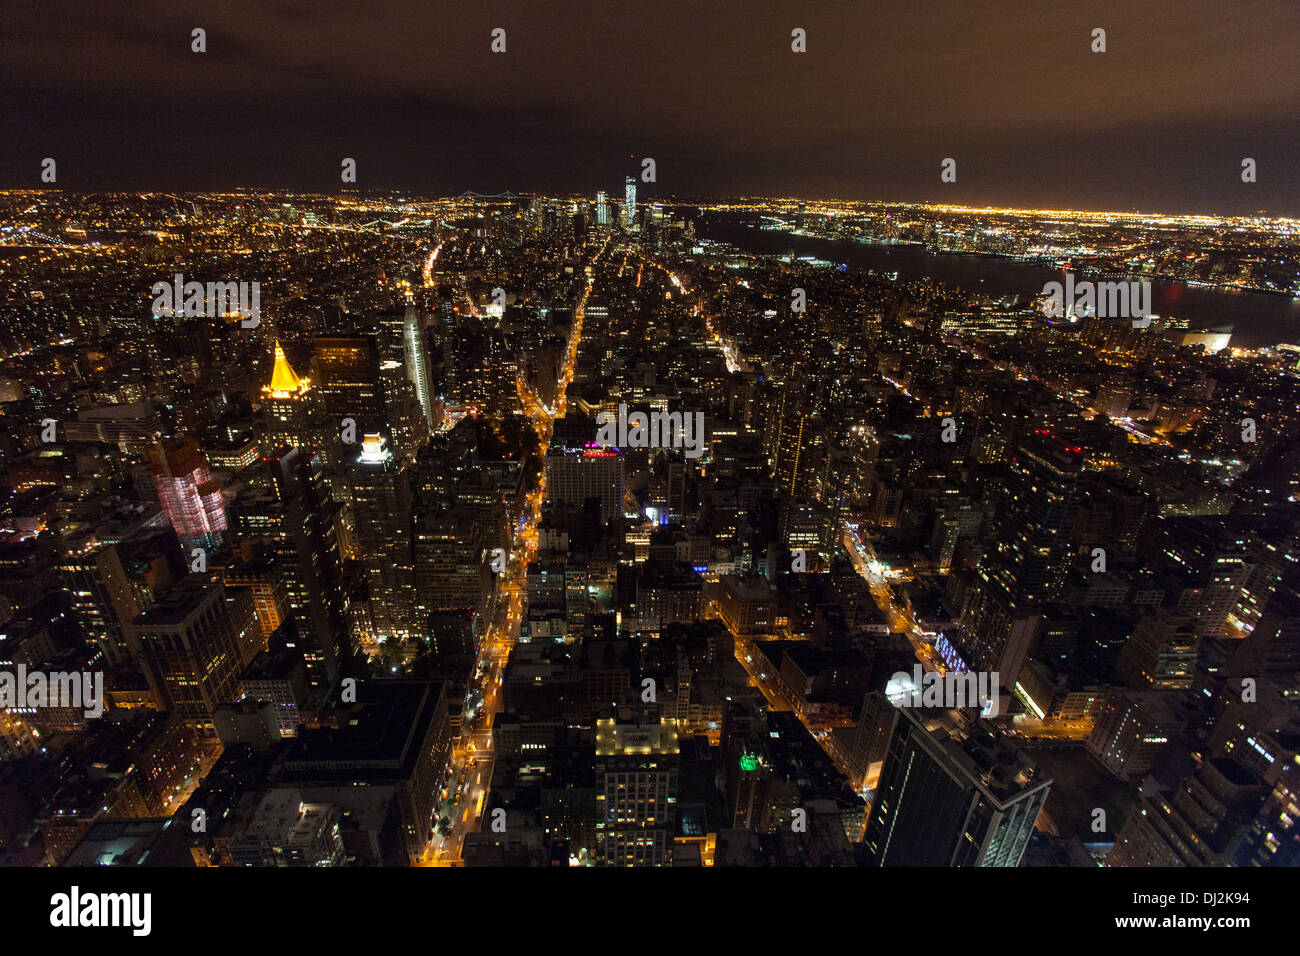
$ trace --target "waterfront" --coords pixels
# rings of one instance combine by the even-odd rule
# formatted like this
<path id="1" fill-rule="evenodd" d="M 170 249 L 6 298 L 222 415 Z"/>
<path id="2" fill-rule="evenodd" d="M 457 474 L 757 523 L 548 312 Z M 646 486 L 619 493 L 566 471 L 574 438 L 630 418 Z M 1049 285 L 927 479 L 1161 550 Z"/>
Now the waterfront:
<path id="1" fill-rule="evenodd" d="M 1031 297 L 1050 281 L 1064 281 L 1064 272 L 1048 264 L 1000 257 L 931 253 L 916 245 L 887 245 L 795 235 L 787 231 L 758 229 L 758 216 L 710 213 L 695 220 L 699 238 L 729 243 L 748 252 L 771 255 L 815 256 L 857 270 L 873 270 L 879 273 L 897 273 L 899 282 L 929 278 L 961 289 L 981 292 L 996 298 L 1011 295 Z M 1233 325 L 1232 346 L 1253 347 L 1300 341 L 1300 300 L 1274 294 L 1191 287 L 1181 283 L 1152 280 L 1152 313 L 1187 320 L 1194 327 Z"/>

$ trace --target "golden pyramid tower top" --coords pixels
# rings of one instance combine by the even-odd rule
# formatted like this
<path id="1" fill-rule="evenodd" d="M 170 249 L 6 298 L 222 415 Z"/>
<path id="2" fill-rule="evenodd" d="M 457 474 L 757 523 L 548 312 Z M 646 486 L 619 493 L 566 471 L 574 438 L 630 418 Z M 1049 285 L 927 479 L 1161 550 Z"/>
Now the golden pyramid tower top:
<path id="1" fill-rule="evenodd" d="M 310 383 L 309 379 L 299 377 L 288 363 L 285 352 L 277 339 L 274 348 L 275 361 L 271 383 L 263 389 L 264 393 L 279 398 L 285 398 L 301 394 L 306 391 Z"/>

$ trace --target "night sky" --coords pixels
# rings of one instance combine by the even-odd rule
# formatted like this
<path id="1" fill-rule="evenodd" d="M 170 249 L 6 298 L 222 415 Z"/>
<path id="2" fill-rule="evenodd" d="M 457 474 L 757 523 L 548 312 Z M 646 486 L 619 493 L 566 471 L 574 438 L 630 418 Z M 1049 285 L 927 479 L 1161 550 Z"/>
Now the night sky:
<path id="1" fill-rule="evenodd" d="M 657 160 L 658 183 L 640 185 L 641 196 L 776 195 L 1186 212 L 1300 214 L 1300 7 L 1292 0 L 1057 2 L 1053 0 L 743 0 L 458 0 L 294 2 L 290 0 L 136 1 L 4 0 L 0 21 L 0 186 L 38 188 L 41 158 L 57 158 L 59 187 L 76 190 L 259 187 L 337 191 L 341 158 L 356 157 L 359 189 L 400 189 L 432 194 L 512 190 L 620 194 L 623 175 L 639 175 L 641 156 Z M 957 158 L 958 182 L 940 183 L 942 158 Z M 1258 183 L 1240 182 L 1241 158 L 1258 161 Z M 808 53 L 791 53 L 790 31 L 807 29 Z M 1108 53 L 1090 52 L 1092 28 L 1106 28 Z M 191 29 L 207 30 L 208 53 L 191 53 Z M 507 53 L 490 53 L 490 31 L 507 30 Z"/>

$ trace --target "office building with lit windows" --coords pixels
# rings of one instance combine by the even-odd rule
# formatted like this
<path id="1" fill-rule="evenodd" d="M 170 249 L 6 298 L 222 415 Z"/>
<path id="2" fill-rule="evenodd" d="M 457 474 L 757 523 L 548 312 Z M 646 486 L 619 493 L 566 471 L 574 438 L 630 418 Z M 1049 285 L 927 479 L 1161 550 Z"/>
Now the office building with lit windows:
<path id="1" fill-rule="evenodd" d="M 381 434 L 364 435 L 361 453 L 348 467 L 347 481 L 352 493 L 356 540 L 361 557 L 362 569 L 369 593 L 370 612 L 376 636 L 390 640 L 404 641 L 418 634 L 414 597 L 414 560 L 412 542 L 412 493 L 407 469 L 396 458 Z"/>
<path id="2" fill-rule="evenodd" d="M 636 217 L 636 195 L 637 189 L 635 180 L 631 177 L 625 177 L 625 203 L 623 213 L 625 227 L 630 229 L 635 225 Z"/>
<path id="3" fill-rule="evenodd" d="M 625 488 L 624 460 L 620 450 L 612 448 L 558 448 L 553 445 L 547 454 L 544 463 L 548 498 L 556 504 L 582 507 L 587 499 L 596 499 L 600 506 L 600 519 L 603 524 L 616 523 L 621 525 L 623 517 L 623 500 Z"/>
<path id="4" fill-rule="evenodd" d="M 312 442 L 310 432 L 313 417 L 314 399 L 310 379 L 298 377 L 289 363 L 280 342 L 276 341 L 274 348 L 274 365 L 271 381 L 262 388 L 263 409 L 265 414 L 259 438 L 263 448 L 273 448 L 283 445 L 298 447 L 310 446 Z"/>
<path id="5" fill-rule="evenodd" d="M 264 646 L 250 591 L 242 589 L 227 590 L 221 583 L 204 583 L 193 576 L 176 586 L 155 606 L 130 625 L 140 653 L 140 662 L 158 709 L 178 714 L 195 732 L 204 737 L 216 737 L 214 714 L 219 706 L 239 700 L 239 676 Z"/>
<path id="6" fill-rule="evenodd" d="M 608 718 L 596 720 L 596 839 L 595 858 L 599 866 L 662 866 L 671 864 L 673 840 L 676 824 L 678 734 L 675 720 L 666 717 L 656 722 L 625 721 Z"/>
<path id="7" fill-rule="evenodd" d="M 865 833 L 866 849 L 874 866 L 1018 867 L 1052 783 L 1029 759 L 979 723 L 967 735 L 941 727 L 931 731 L 912 709 L 902 708 L 888 746 Z"/>
<path id="8" fill-rule="evenodd" d="M 1041 608 L 1059 597 L 1070 565 L 1071 534 L 1077 510 L 1078 484 L 1083 462 L 1083 449 L 1055 438 L 1048 429 L 1038 429 L 1015 447 L 1004 466 L 1003 480 L 995 487 L 991 545 L 975 569 L 974 586 L 960 621 L 969 635 L 973 662 L 979 669 L 998 672 L 1004 684 L 1013 687 L 1041 625 Z"/>

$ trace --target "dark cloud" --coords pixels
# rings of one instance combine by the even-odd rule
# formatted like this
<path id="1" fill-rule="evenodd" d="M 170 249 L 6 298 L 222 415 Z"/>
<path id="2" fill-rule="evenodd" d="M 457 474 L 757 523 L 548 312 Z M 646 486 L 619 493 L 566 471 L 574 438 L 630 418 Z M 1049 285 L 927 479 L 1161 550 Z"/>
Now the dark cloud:
<path id="1" fill-rule="evenodd" d="M 358 158 L 361 187 L 443 190 L 613 190 L 641 155 L 656 157 L 662 194 L 769 193 L 1022 204 L 1297 214 L 1300 76 L 1294 65 L 1300 22 L 1289 0 L 1061 3 L 1016 0 L 871 2 L 680 0 L 652 3 L 503 0 L 481 3 L 225 0 L 219 4 L 140 1 L 118 6 L 9 0 L 0 63 L 6 105 L 0 183 L 36 186 L 41 156 L 59 157 L 60 184 L 72 188 L 203 188 L 244 185 L 334 188 L 341 156 Z M 939 160 L 958 159 L 958 183 L 940 186 Z M 489 53 L 489 33 L 497 25 L 507 30 L 507 54 Z M 1240 183 L 1240 159 L 1258 159 L 1259 183 Z M 190 30 L 206 28 L 209 53 L 190 53 Z M 808 53 L 790 52 L 790 30 L 807 29 Z M 1093 27 L 1107 29 L 1107 53 L 1089 50 Z"/>

